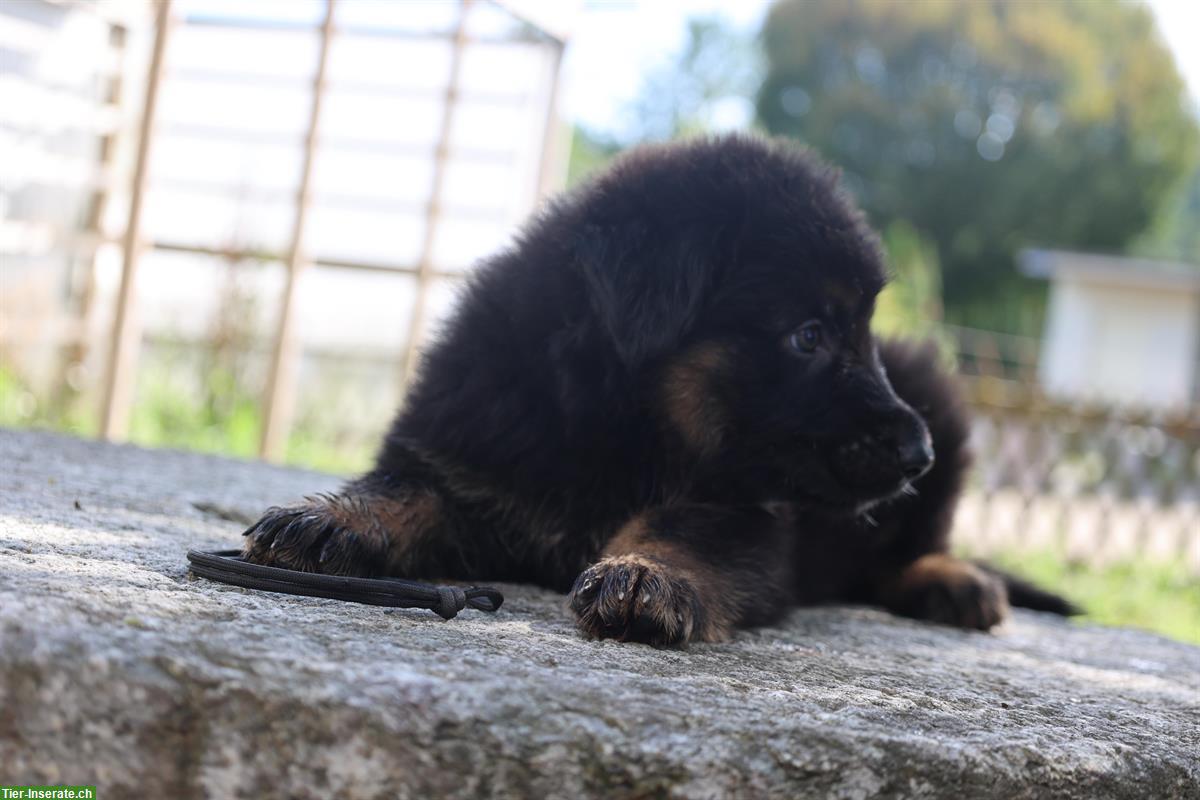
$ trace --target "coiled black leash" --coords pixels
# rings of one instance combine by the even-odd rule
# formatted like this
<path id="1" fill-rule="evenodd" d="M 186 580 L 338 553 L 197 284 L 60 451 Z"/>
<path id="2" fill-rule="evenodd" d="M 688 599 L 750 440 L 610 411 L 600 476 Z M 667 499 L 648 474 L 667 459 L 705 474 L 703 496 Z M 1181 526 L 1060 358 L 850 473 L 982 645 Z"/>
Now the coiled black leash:
<path id="1" fill-rule="evenodd" d="M 497 612 L 503 601 L 503 594 L 494 588 L 441 586 L 394 578 L 371 579 L 324 575 L 249 563 L 244 560 L 240 550 L 203 551 L 189 550 L 187 556 L 191 570 L 196 576 L 241 587 L 283 593 L 327 598 L 381 606 L 428 609 L 448 620 L 453 618 L 465 607 L 487 612 Z"/>

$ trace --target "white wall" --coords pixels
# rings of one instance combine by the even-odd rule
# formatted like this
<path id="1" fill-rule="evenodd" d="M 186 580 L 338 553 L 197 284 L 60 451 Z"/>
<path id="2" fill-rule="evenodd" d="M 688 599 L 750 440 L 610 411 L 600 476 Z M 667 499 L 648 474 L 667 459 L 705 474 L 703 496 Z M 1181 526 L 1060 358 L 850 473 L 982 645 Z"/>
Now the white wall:
<path id="1" fill-rule="evenodd" d="M 1047 326 L 1040 368 L 1040 379 L 1047 392 L 1061 397 L 1160 408 L 1176 408 L 1195 401 L 1193 391 L 1200 338 L 1200 292 L 1160 287 L 1115 286 L 1091 280 L 1085 275 L 1064 271 L 1052 283 Z"/>

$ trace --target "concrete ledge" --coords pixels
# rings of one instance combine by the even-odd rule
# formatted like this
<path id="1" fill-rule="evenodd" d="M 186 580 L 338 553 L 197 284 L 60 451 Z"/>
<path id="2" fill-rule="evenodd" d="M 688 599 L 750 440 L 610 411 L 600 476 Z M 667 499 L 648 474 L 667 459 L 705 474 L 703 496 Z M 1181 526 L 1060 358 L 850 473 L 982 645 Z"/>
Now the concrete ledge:
<path id="1" fill-rule="evenodd" d="M 97 784 L 102 797 L 538 797 L 800 797 L 1095 798 L 1200 797 L 1200 649 L 1136 631 L 1085 627 L 1021 612 L 996 635 L 972 634 L 905 621 L 869 609 L 831 608 L 798 611 L 781 627 L 739 634 L 731 643 L 674 651 L 581 640 L 564 614 L 560 596 L 528 587 L 504 586 L 507 604 L 496 617 L 468 611 L 448 623 L 425 611 L 392 610 L 241 590 L 189 578 L 183 557 L 188 546 L 237 546 L 240 516 L 337 483 L 327 476 L 189 454 L 118 447 L 36 433 L 0 432 L 0 782 Z"/>

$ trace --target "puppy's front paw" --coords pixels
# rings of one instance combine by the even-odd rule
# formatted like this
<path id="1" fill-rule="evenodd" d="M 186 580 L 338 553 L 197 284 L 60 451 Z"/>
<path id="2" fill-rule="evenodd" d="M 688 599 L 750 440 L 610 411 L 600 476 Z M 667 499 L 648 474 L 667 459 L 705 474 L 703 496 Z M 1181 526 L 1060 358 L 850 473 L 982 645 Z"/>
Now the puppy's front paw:
<path id="1" fill-rule="evenodd" d="M 568 605 L 576 616 L 578 625 L 589 638 L 608 638 L 659 645 L 677 645 L 700 639 L 711 639 L 705 623 L 705 613 L 695 588 L 685 577 L 672 574 L 668 566 L 653 559 L 636 555 L 608 556 L 580 574 L 568 598 Z"/>
<path id="2" fill-rule="evenodd" d="M 969 563 L 941 554 L 923 556 L 907 568 L 902 578 L 902 596 L 896 610 L 904 615 L 969 629 L 988 630 L 1003 621 L 1009 611 L 1007 591 L 1002 581 Z"/>
<path id="3" fill-rule="evenodd" d="M 351 521 L 335 498 L 313 498 L 305 505 L 285 508 L 273 507 L 245 532 L 244 555 L 247 561 L 260 564 L 317 573 L 362 577 L 376 575 L 384 561 L 386 534 L 372 527 L 358 531 L 347 525 Z"/>

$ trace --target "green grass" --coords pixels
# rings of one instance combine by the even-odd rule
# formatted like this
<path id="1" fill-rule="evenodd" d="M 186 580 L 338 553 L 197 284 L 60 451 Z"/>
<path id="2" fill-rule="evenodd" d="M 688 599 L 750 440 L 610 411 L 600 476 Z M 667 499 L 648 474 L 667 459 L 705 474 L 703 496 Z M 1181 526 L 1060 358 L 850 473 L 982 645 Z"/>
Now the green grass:
<path id="1" fill-rule="evenodd" d="M 64 395 L 51 402 L 37 393 L 13 371 L 0 365 L 0 426 L 48 429 L 80 436 L 93 436 L 98 432 L 97 413 L 91 413 L 76 397 Z"/>
<path id="2" fill-rule="evenodd" d="M 1136 627 L 1195 644 L 1200 644 L 1200 576 L 1192 575 L 1181 563 L 1171 564 L 1138 559 L 1097 566 L 1071 561 L 1054 551 L 1012 552 L 990 557 L 987 560 L 1065 596 L 1085 610 L 1082 621 L 1108 625 Z"/>
<path id="3" fill-rule="evenodd" d="M 227 368 L 210 368 L 198 384 L 182 370 L 174 369 L 151 355 L 139 372 L 137 393 L 129 428 L 129 440 L 137 445 L 191 450 L 242 458 L 256 458 L 261 434 L 261 412 L 259 400 L 242 387 Z M 98 435 L 98 402 L 91 398 L 71 397 L 49 403 L 13 372 L 0 366 L 0 426 L 45 429 L 88 437 Z M 375 443 L 362 437 L 351 439 L 343 433 L 320 426 L 317 416 L 302 413 L 287 442 L 285 463 L 340 475 L 351 475 L 365 470 L 370 464 Z"/>
<path id="4" fill-rule="evenodd" d="M 173 379 L 170 369 L 142 369 L 130 427 L 130 441 L 152 447 L 172 447 L 246 458 L 257 458 L 261 432 L 262 416 L 260 400 L 252 394 L 225 368 L 213 368 L 204 376 L 202 392 Z M 319 417 L 301 412 L 288 439 L 284 459 L 285 463 L 335 474 L 349 475 L 369 468 L 373 450 L 362 438 L 350 439 L 337 431 L 321 426 Z M 330 419 L 337 420 L 339 415 L 331 412 Z"/>

